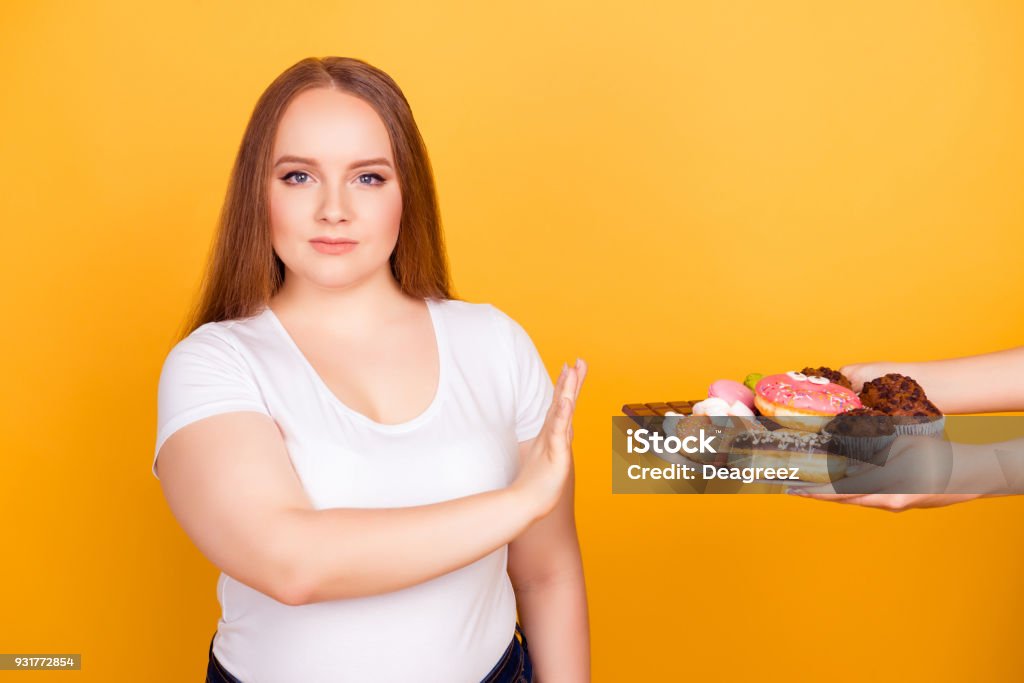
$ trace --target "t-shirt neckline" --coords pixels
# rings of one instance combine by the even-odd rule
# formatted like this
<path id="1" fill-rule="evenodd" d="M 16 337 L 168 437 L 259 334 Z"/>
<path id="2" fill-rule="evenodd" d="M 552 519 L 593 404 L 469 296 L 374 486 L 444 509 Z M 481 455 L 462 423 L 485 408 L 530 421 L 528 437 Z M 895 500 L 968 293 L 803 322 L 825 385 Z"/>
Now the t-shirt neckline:
<path id="1" fill-rule="evenodd" d="M 272 309 L 267 305 L 264 312 L 308 373 L 313 377 L 317 390 L 324 394 L 328 401 L 339 410 L 353 419 L 376 430 L 384 432 L 403 432 L 417 427 L 428 420 L 437 412 L 445 394 L 449 374 L 447 338 L 441 313 L 438 309 L 440 302 L 428 297 L 423 299 L 427 305 L 433 327 L 436 346 L 439 356 L 439 373 L 438 384 L 431 402 L 425 410 L 413 418 L 404 422 L 391 424 L 378 422 L 353 409 L 338 398 L 311 364 Z"/>

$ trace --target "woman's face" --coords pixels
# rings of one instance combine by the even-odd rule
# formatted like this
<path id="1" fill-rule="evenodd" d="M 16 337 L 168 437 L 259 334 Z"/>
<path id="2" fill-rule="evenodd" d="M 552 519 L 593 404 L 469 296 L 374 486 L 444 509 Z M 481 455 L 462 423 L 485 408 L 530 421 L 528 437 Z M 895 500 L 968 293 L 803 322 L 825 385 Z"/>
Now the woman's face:
<path id="1" fill-rule="evenodd" d="M 286 282 L 297 277 L 324 288 L 343 287 L 367 278 L 388 265 L 397 240 L 401 218 L 402 200 L 387 128 L 372 107 L 359 97 L 327 88 L 314 88 L 298 94 L 285 109 L 275 138 L 269 184 L 269 203 L 273 248 L 286 267 Z M 340 249 L 315 242 L 320 239 L 356 241 Z"/>

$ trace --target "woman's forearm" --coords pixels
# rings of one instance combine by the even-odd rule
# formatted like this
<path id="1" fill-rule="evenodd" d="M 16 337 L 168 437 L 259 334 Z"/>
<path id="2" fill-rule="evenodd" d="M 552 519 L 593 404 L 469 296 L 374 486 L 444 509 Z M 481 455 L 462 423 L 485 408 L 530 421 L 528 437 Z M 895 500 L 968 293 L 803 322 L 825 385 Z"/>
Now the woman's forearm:
<path id="1" fill-rule="evenodd" d="M 590 681 L 590 644 L 587 599 L 581 561 L 562 574 L 515 591 L 520 622 L 527 639 L 530 656 L 534 667 L 535 683 L 585 683 Z"/>
<path id="2" fill-rule="evenodd" d="M 944 413 L 974 413 L 1024 410 L 1024 346 L 1012 349 L 967 357 L 912 363 L 892 363 L 884 372 L 899 372 L 913 377 L 922 387 L 931 401 Z"/>
<path id="3" fill-rule="evenodd" d="M 297 564 L 293 572 L 297 586 L 293 591 L 301 604 L 385 593 L 427 581 L 470 564 L 505 545 L 525 530 L 534 518 L 514 488 L 504 488 L 428 505 L 397 508 L 293 510 L 286 526 L 287 544 Z"/>

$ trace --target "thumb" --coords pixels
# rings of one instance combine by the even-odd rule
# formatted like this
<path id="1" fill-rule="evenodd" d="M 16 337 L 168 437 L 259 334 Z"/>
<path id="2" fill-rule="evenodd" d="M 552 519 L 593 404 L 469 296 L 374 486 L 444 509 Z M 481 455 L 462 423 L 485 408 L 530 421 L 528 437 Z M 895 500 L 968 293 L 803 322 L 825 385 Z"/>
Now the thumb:
<path id="1" fill-rule="evenodd" d="M 839 370 L 839 372 L 850 381 L 852 391 L 859 393 L 862 389 L 863 382 L 860 376 L 859 370 L 862 364 L 856 364 L 844 365 Z"/>

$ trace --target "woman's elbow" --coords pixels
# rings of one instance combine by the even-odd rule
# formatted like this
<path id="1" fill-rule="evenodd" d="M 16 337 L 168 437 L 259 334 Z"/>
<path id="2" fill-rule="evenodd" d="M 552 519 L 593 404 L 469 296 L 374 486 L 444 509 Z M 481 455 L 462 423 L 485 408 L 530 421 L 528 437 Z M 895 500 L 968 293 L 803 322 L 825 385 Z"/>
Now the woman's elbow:
<path id="1" fill-rule="evenodd" d="M 292 517 L 288 522 L 277 527 L 276 541 L 272 549 L 274 571 L 270 584 L 274 593 L 271 597 L 285 605 L 294 606 L 309 604 L 312 600 L 315 583 L 314 575 L 315 549 L 310 552 L 306 543 L 301 540 L 304 530 L 300 525 L 303 520 Z"/>
<path id="2" fill-rule="evenodd" d="M 310 603 L 310 590 L 302 583 L 293 579 L 291 580 L 285 579 L 278 587 L 274 599 L 283 604 L 291 606 L 302 606 Z"/>

